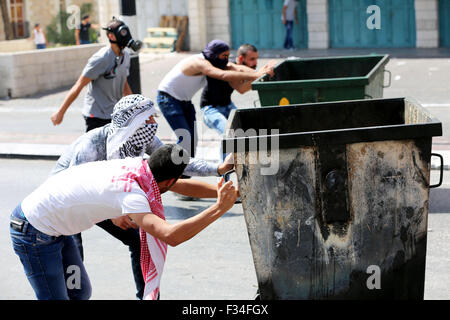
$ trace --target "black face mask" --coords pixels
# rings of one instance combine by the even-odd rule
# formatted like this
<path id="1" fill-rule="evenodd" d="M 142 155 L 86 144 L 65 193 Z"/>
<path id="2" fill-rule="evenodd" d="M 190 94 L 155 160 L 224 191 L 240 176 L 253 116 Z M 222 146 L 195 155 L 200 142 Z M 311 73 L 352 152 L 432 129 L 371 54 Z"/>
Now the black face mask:
<path id="1" fill-rule="evenodd" d="M 227 65 L 229 60 L 227 59 L 221 59 L 217 57 L 213 58 L 208 58 L 203 52 L 203 55 L 207 61 L 208 60 L 214 67 L 221 69 L 225 69 Z"/>
<path id="2" fill-rule="evenodd" d="M 116 41 L 108 40 L 112 43 L 116 43 L 121 49 L 128 47 L 135 51 L 139 51 L 142 46 L 142 42 L 138 40 L 136 41 L 132 38 L 131 33 L 127 25 L 122 22 L 119 26 L 114 29 L 110 28 L 103 28 L 103 29 L 113 33 L 116 37 Z"/>
<path id="3" fill-rule="evenodd" d="M 211 59 L 210 61 L 212 65 L 220 69 L 225 69 L 228 63 L 228 59 L 213 58 L 215 59 Z"/>

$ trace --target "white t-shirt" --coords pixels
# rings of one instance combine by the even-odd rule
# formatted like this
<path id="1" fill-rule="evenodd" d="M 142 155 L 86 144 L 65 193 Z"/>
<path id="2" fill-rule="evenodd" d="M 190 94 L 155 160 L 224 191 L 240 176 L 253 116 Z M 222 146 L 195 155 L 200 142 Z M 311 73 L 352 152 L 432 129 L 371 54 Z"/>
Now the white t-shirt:
<path id="1" fill-rule="evenodd" d="M 286 11 L 286 20 L 289 21 L 294 21 L 295 19 L 295 12 L 297 4 L 297 0 L 285 0 L 283 6 L 287 6 Z M 281 17 L 282 21 L 283 19 L 283 14 Z"/>
<path id="2" fill-rule="evenodd" d="M 138 184 L 127 176 L 129 166 L 135 166 L 142 161 L 142 158 L 127 158 L 108 161 L 100 161 L 87 163 L 69 168 L 49 178 L 32 193 L 23 200 L 22 207 L 25 216 L 32 226 L 44 233 L 51 236 L 72 235 L 84 231 L 100 221 L 131 213 L 150 213 L 149 203 L 145 194 Z"/>
<path id="3" fill-rule="evenodd" d="M 35 44 L 46 44 L 46 41 L 43 33 L 42 30 L 39 30 L 39 32 L 35 29 L 33 29 L 34 36 L 34 40 Z"/>
<path id="4" fill-rule="evenodd" d="M 191 76 L 187 76 L 183 74 L 181 68 L 189 59 L 193 59 L 194 57 L 204 59 L 203 54 L 197 54 L 197 55 L 186 58 L 182 60 L 173 67 L 166 75 L 158 86 L 158 90 L 165 92 L 169 94 L 178 100 L 183 101 L 190 101 L 197 91 L 206 86 L 206 75 Z"/>

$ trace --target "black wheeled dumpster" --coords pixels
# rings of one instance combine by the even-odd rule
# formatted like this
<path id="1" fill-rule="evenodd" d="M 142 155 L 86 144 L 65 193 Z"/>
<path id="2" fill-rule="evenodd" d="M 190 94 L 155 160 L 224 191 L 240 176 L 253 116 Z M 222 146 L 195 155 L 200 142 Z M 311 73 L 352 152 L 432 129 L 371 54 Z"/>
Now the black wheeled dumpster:
<path id="1" fill-rule="evenodd" d="M 432 137 L 442 135 L 442 124 L 417 103 L 405 98 L 346 101 L 236 110 L 231 113 L 223 145 L 225 152 L 234 152 L 235 166 L 261 299 L 423 299 L 424 287 L 429 189 L 442 183 L 442 156 L 441 161 L 441 182 L 430 186 L 430 165 Z"/>
<path id="2" fill-rule="evenodd" d="M 309 58 L 287 59 L 279 64 L 274 69 L 275 74 L 273 78 L 266 75 L 259 78 L 252 83 L 252 89 L 258 91 L 261 106 L 270 106 L 333 101 L 351 100 L 383 97 L 384 79 L 385 67 L 389 60 L 389 55 L 363 55 L 359 56 L 329 57 L 323 58 Z M 389 74 L 389 84 L 390 86 L 390 72 Z"/>

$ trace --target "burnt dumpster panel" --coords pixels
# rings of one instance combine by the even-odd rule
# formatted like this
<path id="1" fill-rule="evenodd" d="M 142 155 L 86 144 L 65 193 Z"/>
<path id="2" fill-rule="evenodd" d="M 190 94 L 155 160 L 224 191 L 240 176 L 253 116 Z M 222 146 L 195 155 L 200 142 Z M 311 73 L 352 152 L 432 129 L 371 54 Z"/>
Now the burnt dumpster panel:
<path id="1" fill-rule="evenodd" d="M 430 176 L 431 138 L 442 133 L 441 125 L 417 104 L 407 99 L 380 99 L 322 104 L 317 109 L 318 119 L 328 106 L 338 113 L 334 121 L 307 119 L 316 113 L 307 105 L 276 107 L 279 112 L 274 114 L 269 108 L 236 111 L 231 116 L 228 129 L 245 129 L 248 134 L 252 126 L 259 123 L 261 128 L 267 125 L 271 129 L 280 126 L 278 137 L 277 171 L 270 174 L 265 173 L 266 163 L 258 143 L 264 136 L 235 135 L 230 131 L 226 142 L 234 141 L 247 142 L 239 147 L 233 146 L 236 170 L 261 299 L 423 299 Z M 372 126 L 368 112 L 376 112 L 376 103 L 385 115 L 374 114 Z M 259 110 L 271 115 L 268 120 Z M 288 116 L 286 108 L 290 108 L 292 113 Z M 284 126 L 283 119 L 289 121 Z M 316 122 L 318 131 L 313 128 Z M 360 116 L 357 111 L 359 104 Z"/>

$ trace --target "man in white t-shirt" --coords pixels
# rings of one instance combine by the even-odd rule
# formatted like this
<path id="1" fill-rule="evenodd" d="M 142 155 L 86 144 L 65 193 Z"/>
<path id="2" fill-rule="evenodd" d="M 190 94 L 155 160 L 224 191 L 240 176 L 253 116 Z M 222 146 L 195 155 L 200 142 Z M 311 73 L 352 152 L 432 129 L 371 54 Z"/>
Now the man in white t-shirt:
<path id="1" fill-rule="evenodd" d="M 223 185 L 223 180 L 219 183 L 217 193 L 217 202 L 209 208 L 193 217 L 173 225 L 168 224 L 165 220 L 160 194 L 169 190 L 177 181 L 189 161 L 188 152 L 178 145 L 165 145 L 153 153 L 147 162 L 141 158 L 129 158 L 106 161 L 91 162 L 72 167 L 48 178 L 42 185 L 24 199 L 11 214 L 10 231 L 14 250 L 21 260 L 26 275 L 38 299 L 89 299 L 91 292 L 91 286 L 79 252 L 71 235 L 84 231 L 101 221 L 127 215 L 141 228 L 141 239 L 147 254 L 141 259 L 146 282 L 146 292 L 143 297 L 157 299 L 159 291 L 159 285 L 168 245 L 175 246 L 190 239 L 229 210 L 235 202 L 238 193 L 229 181 Z"/>
<path id="2" fill-rule="evenodd" d="M 41 28 L 39 23 L 36 23 L 34 28 L 32 32 L 31 40 L 33 40 L 36 46 L 36 49 L 44 49 L 46 48 L 48 43 L 47 40 L 45 33 L 46 32 L 42 29 Z"/>
<path id="3" fill-rule="evenodd" d="M 282 17 L 281 17 L 286 29 L 286 35 L 284 44 L 284 48 L 292 50 L 294 49 L 293 38 L 293 24 L 295 19 L 296 24 L 298 24 L 298 16 L 296 8 L 297 8 L 297 0 L 285 0 L 282 11 Z"/>
<path id="4" fill-rule="evenodd" d="M 196 112 L 194 106 L 191 101 L 196 92 L 203 88 L 207 84 L 206 77 L 232 82 L 239 81 L 253 81 L 266 73 L 273 76 L 273 64 L 269 63 L 256 72 L 254 71 L 224 69 L 228 64 L 228 59 L 230 52 L 228 44 L 220 40 L 211 40 L 207 45 L 201 54 L 191 56 L 184 59 L 174 66 L 166 75 L 158 86 L 157 101 L 159 108 L 172 129 L 178 137 L 178 141 L 184 148 L 190 152 L 191 157 L 195 157 L 195 152 L 197 143 L 196 120 Z"/>

